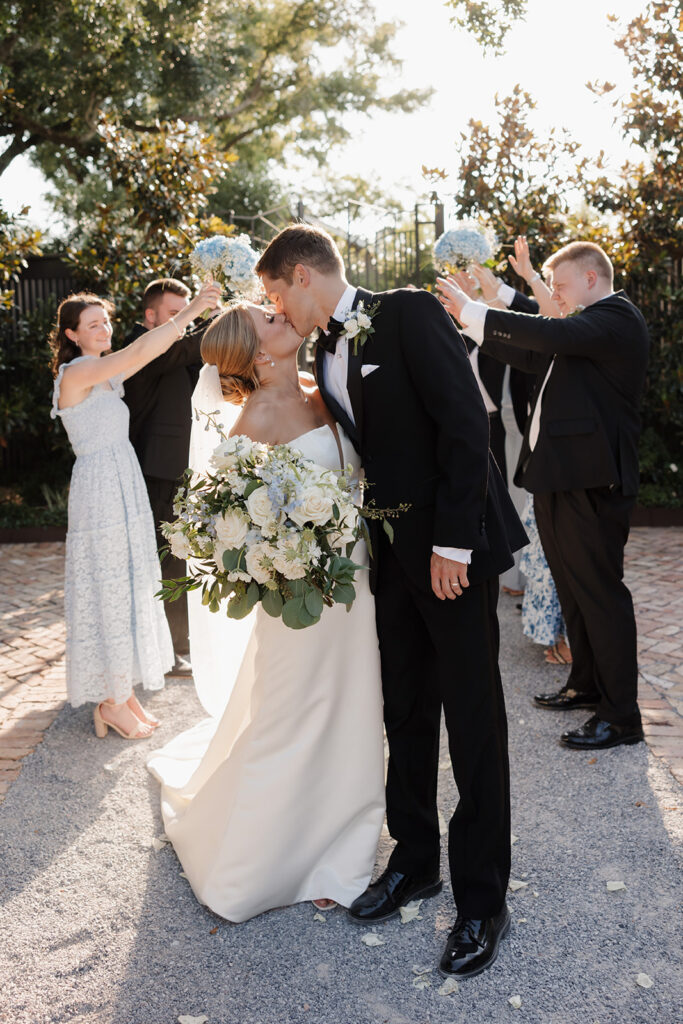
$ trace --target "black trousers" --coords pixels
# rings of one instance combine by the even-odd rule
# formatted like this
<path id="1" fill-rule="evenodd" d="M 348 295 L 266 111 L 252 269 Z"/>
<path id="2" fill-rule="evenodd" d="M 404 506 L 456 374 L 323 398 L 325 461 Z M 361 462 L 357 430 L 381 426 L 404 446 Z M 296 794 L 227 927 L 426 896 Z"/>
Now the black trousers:
<path id="1" fill-rule="evenodd" d="M 580 692 L 600 694 L 597 715 L 606 722 L 622 725 L 636 725 L 641 721 L 637 701 L 637 646 L 636 625 L 631 595 L 623 580 L 624 549 L 628 538 L 630 518 L 635 498 L 625 497 L 618 488 L 597 488 L 534 495 L 534 507 L 541 542 L 555 583 L 566 624 L 573 662 L 567 684 Z"/>
<path id="2" fill-rule="evenodd" d="M 437 786 L 441 709 L 445 715 L 453 773 L 460 798 L 449 825 L 449 857 L 452 888 L 459 913 L 480 919 L 495 915 L 503 905 L 510 872 L 510 823 L 507 724 L 498 660 L 499 634 L 497 617 L 498 577 L 467 589 L 459 599 L 443 602 L 416 587 L 405 575 L 384 535 L 379 540 L 376 598 L 377 622 L 381 657 L 385 722 L 390 754 L 387 784 L 387 816 L 389 832 L 397 842 L 390 859 L 390 868 L 414 875 L 437 874 L 440 860 L 440 834 L 437 807 Z"/>
<path id="3" fill-rule="evenodd" d="M 154 519 L 157 536 L 157 548 L 168 544 L 159 529 L 161 522 L 171 521 L 175 518 L 172 509 L 174 496 L 178 488 L 178 482 L 154 477 L 145 477 L 149 499 Z M 186 655 L 189 651 L 189 635 L 187 597 L 184 593 L 179 599 L 173 602 L 165 602 L 165 610 L 175 653 L 179 655 Z M 186 563 L 168 552 L 161 563 L 162 579 L 183 578 L 186 574 Z"/>

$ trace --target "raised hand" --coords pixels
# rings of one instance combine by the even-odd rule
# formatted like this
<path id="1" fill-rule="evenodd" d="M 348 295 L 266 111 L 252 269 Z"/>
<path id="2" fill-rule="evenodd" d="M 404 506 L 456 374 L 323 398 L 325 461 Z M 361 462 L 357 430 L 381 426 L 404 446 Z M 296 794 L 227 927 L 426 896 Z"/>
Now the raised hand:
<path id="1" fill-rule="evenodd" d="M 437 277 L 436 287 L 439 292 L 438 298 L 449 313 L 460 320 L 460 314 L 465 304 L 470 300 L 468 295 L 459 285 L 453 275 L 447 278 Z"/>
<path id="2" fill-rule="evenodd" d="M 194 316 L 217 307 L 220 303 L 222 289 L 220 285 L 211 279 L 204 283 L 195 297 L 190 304 Z"/>
<path id="3" fill-rule="evenodd" d="M 467 294 L 469 298 L 476 301 L 479 297 L 477 282 L 465 271 L 458 271 L 451 275 L 451 279 L 456 282 L 461 289 Z"/>
<path id="4" fill-rule="evenodd" d="M 516 273 L 528 283 L 535 274 L 535 272 L 530 259 L 528 243 L 526 237 L 521 235 L 516 238 L 514 245 L 515 255 L 509 255 L 509 261 Z"/>
<path id="5" fill-rule="evenodd" d="M 488 303 L 496 301 L 498 289 L 501 282 L 493 273 L 490 269 L 479 264 L 472 264 L 471 271 L 481 290 L 481 297 Z"/>

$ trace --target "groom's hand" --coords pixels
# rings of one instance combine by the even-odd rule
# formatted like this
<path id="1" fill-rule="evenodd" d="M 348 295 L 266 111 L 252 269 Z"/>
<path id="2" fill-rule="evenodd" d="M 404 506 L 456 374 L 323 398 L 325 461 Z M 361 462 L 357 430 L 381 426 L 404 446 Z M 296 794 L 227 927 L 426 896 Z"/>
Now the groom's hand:
<path id="1" fill-rule="evenodd" d="M 467 575 L 468 564 L 448 559 L 436 553 L 432 553 L 430 567 L 432 588 L 435 596 L 441 600 L 448 599 L 452 600 L 462 595 L 463 590 L 469 586 Z"/>

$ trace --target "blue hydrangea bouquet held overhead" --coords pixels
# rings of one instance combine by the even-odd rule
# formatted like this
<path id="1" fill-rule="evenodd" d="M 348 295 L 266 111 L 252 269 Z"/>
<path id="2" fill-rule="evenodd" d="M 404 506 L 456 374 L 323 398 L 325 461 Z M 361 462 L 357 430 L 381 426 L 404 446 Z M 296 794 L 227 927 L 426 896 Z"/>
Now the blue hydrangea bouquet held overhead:
<path id="1" fill-rule="evenodd" d="M 362 499 L 352 491 L 346 476 L 313 464 L 290 446 L 270 446 L 252 441 L 243 435 L 223 439 L 210 460 L 211 471 L 206 475 L 193 475 L 188 471 L 174 503 L 175 522 L 163 524 L 163 531 L 175 556 L 189 561 L 189 576 L 179 580 L 165 580 L 158 596 L 172 601 L 186 591 L 202 588 L 202 600 L 214 613 L 223 605 L 230 618 L 241 619 L 259 602 L 270 616 L 281 617 L 287 626 L 298 630 L 318 622 L 325 606 L 341 603 L 349 606 L 355 598 L 354 577 L 359 567 L 349 557 L 358 538 L 366 533 L 356 502 Z"/>
<path id="2" fill-rule="evenodd" d="M 190 255 L 190 263 L 194 272 L 203 280 L 211 277 L 223 286 L 231 299 L 247 299 L 257 302 L 262 296 L 262 288 L 259 279 L 254 270 L 260 254 L 253 249 L 248 235 L 244 234 L 232 236 L 215 234 L 199 242 Z"/>
<path id="3" fill-rule="evenodd" d="M 464 270 L 471 263 L 487 264 L 492 261 L 499 247 L 497 238 L 491 228 L 474 220 L 463 220 L 448 230 L 436 240 L 433 251 L 436 268 L 441 273 L 453 273 L 459 270 Z"/>

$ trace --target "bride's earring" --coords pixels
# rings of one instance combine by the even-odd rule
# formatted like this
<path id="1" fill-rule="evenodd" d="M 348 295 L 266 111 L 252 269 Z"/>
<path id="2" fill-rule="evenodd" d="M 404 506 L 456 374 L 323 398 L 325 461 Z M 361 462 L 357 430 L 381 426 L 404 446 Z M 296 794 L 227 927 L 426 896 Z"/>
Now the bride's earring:
<path id="1" fill-rule="evenodd" d="M 275 362 L 271 357 L 270 364 L 268 364 L 272 367 L 273 367 L 275 366 Z"/>

